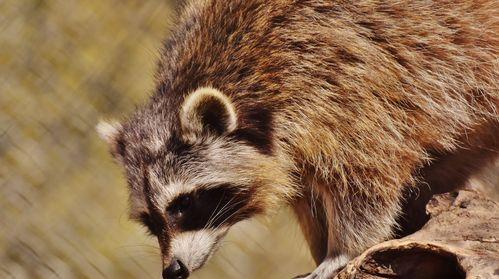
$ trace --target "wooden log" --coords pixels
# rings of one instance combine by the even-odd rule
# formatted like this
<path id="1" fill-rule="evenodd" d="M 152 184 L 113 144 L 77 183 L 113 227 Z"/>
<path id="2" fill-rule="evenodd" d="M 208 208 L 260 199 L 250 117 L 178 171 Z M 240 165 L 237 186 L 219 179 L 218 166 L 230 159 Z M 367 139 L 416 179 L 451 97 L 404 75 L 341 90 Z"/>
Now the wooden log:
<path id="1" fill-rule="evenodd" d="M 474 191 L 463 190 L 458 192 L 436 195 L 431 199 L 426 208 L 431 217 L 424 227 L 415 233 L 401 239 L 387 241 L 372 247 L 350 262 L 335 278 L 342 279 L 352 278 L 359 279 L 401 278 L 405 279 L 420 278 L 428 279 L 461 278 L 499 278 L 499 204 L 486 198 Z"/>

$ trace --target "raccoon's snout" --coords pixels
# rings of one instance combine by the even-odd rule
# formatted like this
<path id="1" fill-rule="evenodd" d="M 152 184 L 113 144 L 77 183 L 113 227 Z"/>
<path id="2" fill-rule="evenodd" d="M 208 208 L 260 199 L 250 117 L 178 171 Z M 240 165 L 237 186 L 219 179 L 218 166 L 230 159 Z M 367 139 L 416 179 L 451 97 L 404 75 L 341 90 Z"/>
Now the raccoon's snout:
<path id="1" fill-rule="evenodd" d="M 189 277 L 189 271 L 182 261 L 176 258 L 174 258 L 171 263 L 162 273 L 162 275 L 163 279 L 184 279 Z"/>

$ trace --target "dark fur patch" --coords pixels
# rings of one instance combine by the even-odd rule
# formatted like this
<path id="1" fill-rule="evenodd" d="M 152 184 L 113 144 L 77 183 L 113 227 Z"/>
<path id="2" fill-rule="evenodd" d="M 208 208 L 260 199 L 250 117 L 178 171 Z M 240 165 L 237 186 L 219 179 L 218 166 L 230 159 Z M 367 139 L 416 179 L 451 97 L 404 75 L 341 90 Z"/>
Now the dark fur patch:
<path id="1" fill-rule="evenodd" d="M 155 236 L 159 236 L 161 232 L 162 228 L 161 227 L 161 222 L 157 222 L 159 221 L 151 215 L 145 212 L 142 212 L 139 217 L 140 221 L 148 230 L 151 234 Z"/>
<path id="2" fill-rule="evenodd" d="M 144 167 L 143 176 L 143 186 L 144 194 L 146 201 L 149 213 L 141 213 L 140 218 L 143 223 L 150 231 L 154 235 L 159 236 L 163 234 L 162 232 L 166 229 L 166 223 L 164 218 L 162 215 L 153 204 L 151 200 L 152 200 L 152 194 L 148 176 Z"/>
<path id="3" fill-rule="evenodd" d="M 126 147 L 125 142 L 123 138 L 124 137 L 121 137 L 117 139 L 116 144 L 116 150 L 117 154 L 118 154 L 123 157 L 124 155 L 125 157 Z"/>
<path id="4" fill-rule="evenodd" d="M 353 64 L 365 63 L 363 61 L 354 54 L 343 48 L 339 48 L 335 51 L 337 52 L 337 57 L 342 61 L 346 63 Z"/>
<path id="5" fill-rule="evenodd" d="M 250 111 L 242 112 L 242 117 L 240 127 L 230 135 L 234 138 L 248 143 L 258 149 L 262 153 L 268 155 L 272 154 L 273 148 L 272 131 L 273 133 L 272 124 L 272 112 L 268 109 L 262 106 L 256 106 Z"/>
<path id="6" fill-rule="evenodd" d="M 126 149 L 126 145 L 122 131 L 121 133 L 117 135 L 117 136 L 111 144 L 110 151 L 111 155 L 115 158 L 118 159 L 123 158 L 125 157 Z"/>
<path id="7" fill-rule="evenodd" d="M 203 128 L 211 132 L 213 132 L 219 135 L 223 134 L 227 129 L 229 125 L 230 116 L 225 106 L 218 98 L 209 96 L 211 97 L 205 97 L 206 99 L 196 108 L 199 112 L 203 126 Z"/>
<path id="8" fill-rule="evenodd" d="M 270 19 L 270 23 L 274 26 L 284 26 L 289 22 L 289 18 L 285 15 L 284 14 L 281 14 L 274 16 Z"/>
<path id="9" fill-rule="evenodd" d="M 413 73 L 414 71 L 410 62 L 401 54 L 399 52 L 395 47 L 388 45 L 384 46 L 384 47 L 389 54 L 396 60 L 398 64 L 405 68 L 410 72 Z"/>
<path id="10" fill-rule="evenodd" d="M 168 153 L 169 152 L 170 152 L 180 157 L 188 152 L 192 147 L 192 145 L 183 141 L 181 138 L 181 136 L 176 133 L 170 138 L 170 139 L 165 146 L 163 151 Z"/>
<path id="11" fill-rule="evenodd" d="M 183 231 L 189 231 L 200 230 L 204 228 L 216 228 L 222 225 L 231 225 L 248 218 L 261 211 L 257 208 L 249 205 L 253 195 L 252 191 L 242 191 L 230 185 L 220 185 L 213 188 L 200 190 L 193 193 L 189 193 L 181 195 L 172 202 L 167 209 L 170 215 L 169 220 L 176 225 L 177 229 Z M 189 196 L 190 202 L 189 206 L 179 215 L 178 210 L 179 204 L 185 200 L 186 196 Z"/>

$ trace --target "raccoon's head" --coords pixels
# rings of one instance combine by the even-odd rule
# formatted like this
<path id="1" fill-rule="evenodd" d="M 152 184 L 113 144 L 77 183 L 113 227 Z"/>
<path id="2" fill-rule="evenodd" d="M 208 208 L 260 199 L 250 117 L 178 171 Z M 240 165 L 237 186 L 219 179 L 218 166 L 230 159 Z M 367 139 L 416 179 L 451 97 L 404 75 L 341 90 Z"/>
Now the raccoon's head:
<path id="1" fill-rule="evenodd" d="M 277 155 L 266 145 L 264 150 L 258 146 L 269 131 L 258 131 L 252 129 L 262 129 L 262 125 L 252 124 L 246 112 L 238 111 L 235 104 L 224 94 L 212 88 L 201 88 L 183 98 L 180 106 L 165 112 L 164 108 L 149 109 L 137 114 L 124 124 L 110 123 L 99 124 L 100 135 L 110 143 L 112 154 L 124 166 L 130 187 L 131 217 L 143 223 L 153 235 L 158 238 L 164 267 L 163 278 L 186 278 L 192 272 L 201 267 L 217 248 L 219 242 L 231 226 L 240 221 L 266 211 L 290 195 L 288 175 Z M 262 121 L 261 116 L 255 115 L 254 122 Z"/>

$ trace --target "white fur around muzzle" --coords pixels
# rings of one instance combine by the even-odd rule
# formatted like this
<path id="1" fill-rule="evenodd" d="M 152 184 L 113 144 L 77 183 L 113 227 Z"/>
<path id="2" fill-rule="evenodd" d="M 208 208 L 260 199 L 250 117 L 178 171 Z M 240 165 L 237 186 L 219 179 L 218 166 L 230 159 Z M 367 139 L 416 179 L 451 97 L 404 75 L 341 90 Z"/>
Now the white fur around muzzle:
<path id="1" fill-rule="evenodd" d="M 227 233 L 227 228 L 220 228 L 216 229 L 204 229 L 196 231 L 184 232 L 179 234 L 173 239 L 172 244 L 173 255 L 184 263 L 184 265 L 188 268 L 190 272 L 200 268 L 211 256 L 219 246 L 219 240 Z"/>

